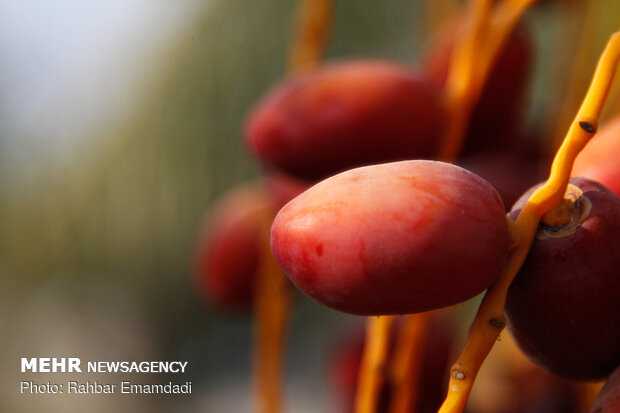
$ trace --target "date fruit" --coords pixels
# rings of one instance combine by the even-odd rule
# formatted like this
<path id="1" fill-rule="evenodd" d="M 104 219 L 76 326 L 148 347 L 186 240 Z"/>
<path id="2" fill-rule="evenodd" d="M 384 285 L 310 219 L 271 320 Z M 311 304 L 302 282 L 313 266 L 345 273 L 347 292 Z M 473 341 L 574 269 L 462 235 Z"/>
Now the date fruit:
<path id="1" fill-rule="evenodd" d="M 441 162 L 414 160 L 363 167 L 347 171 L 320 182 L 284 206 L 277 215 L 271 230 L 271 247 L 277 262 L 295 285 L 306 294 L 325 305 L 344 312 L 363 315 L 377 315 L 415 313 L 459 303 L 480 293 L 496 280 L 500 274 L 508 252 L 508 232 L 503 204 L 496 190 L 480 177 L 462 168 Z"/>
<path id="2" fill-rule="evenodd" d="M 274 168 L 304 180 L 317 180 L 350 168 L 380 162 L 429 157 L 435 154 L 442 131 L 443 117 L 437 89 L 423 76 L 404 66 L 384 61 L 359 60 L 333 64 L 314 72 L 290 78 L 276 87 L 259 102 L 250 115 L 245 129 L 246 143 L 253 155 L 269 168 Z"/>
<path id="3" fill-rule="evenodd" d="M 229 191 L 216 200 L 212 209 L 206 217 L 194 255 L 194 269 L 198 289 L 206 301 L 221 309 L 228 310 L 249 310 L 253 300 L 255 284 L 255 277 L 263 250 L 261 231 L 269 231 L 263 220 L 274 216 L 275 212 L 293 198 L 307 188 L 306 184 L 281 174 L 275 174 L 265 177 L 260 181 L 241 185 Z"/>
<path id="4" fill-rule="evenodd" d="M 611 191 L 599 183 L 585 178 L 572 178 L 564 205 L 566 216 L 571 218 L 566 224 L 555 226 L 539 225 L 538 233 L 525 262 L 509 289 L 505 309 L 509 327 L 522 350 L 535 362 L 550 371 L 566 378 L 577 380 L 593 380 L 605 377 L 620 363 L 620 307 L 617 302 L 620 295 L 620 199 Z M 516 218 L 533 189 L 516 203 L 510 216 Z"/>
<path id="5" fill-rule="evenodd" d="M 528 28 L 521 24 L 510 36 L 490 71 L 488 79 L 473 110 L 464 143 L 463 154 L 471 154 L 480 150 L 509 148 L 513 143 L 518 141 L 523 115 L 525 94 L 533 61 L 533 46 Z M 447 79 L 454 41 L 459 32 L 458 27 L 463 25 L 463 19 L 458 19 L 453 23 L 431 43 L 425 64 L 425 69 L 429 76 L 437 86 L 443 87 Z"/>
<path id="6" fill-rule="evenodd" d="M 237 187 L 218 199 L 205 221 L 195 253 L 195 271 L 198 290 L 208 302 L 218 308 L 226 310 L 249 310 L 252 303 L 255 276 L 260 256 L 259 241 L 260 243 L 261 219 L 270 212 L 271 202 L 261 187 L 255 184 Z"/>

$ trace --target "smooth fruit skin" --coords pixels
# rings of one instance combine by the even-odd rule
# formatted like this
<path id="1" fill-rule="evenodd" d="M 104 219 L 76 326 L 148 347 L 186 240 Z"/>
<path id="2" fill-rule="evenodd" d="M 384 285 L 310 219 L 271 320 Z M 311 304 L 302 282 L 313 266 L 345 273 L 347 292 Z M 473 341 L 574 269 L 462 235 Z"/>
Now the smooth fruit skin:
<path id="1" fill-rule="evenodd" d="M 571 183 L 579 187 L 591 203 L 591 212 L 574 234 L 563 238 L 535 239 L 527 258 L 509 289 L 505 309 L 509 327 L 520 347 L 533 361 L 550 371 L 566 378 L 578 380 L 595 380 L 607 376 L 620 362 L 620 307 L 618 303 L 620 295 L 620 199 L 608 189 L 597 182 L 582 178 L 572 178 Z M 515 220 L 531 190 L 518 201 L 510 215 Z"/>
<path id="2" fill-rule="evenodd" d="M 615 413 L 620 412 L 620 365 L 611 375 L 608 379 L 605 385 L 597 397 L 597 398 L 589 413 Z"/>
<path id="3" fill-rule="evenodd" d="M 378 60 L 358 60 L 333 64 L 314 72 L 288 79 L 276 87 L 260 101 L 249 116 L 245 129 L 246 143 L 252 154 L 268 168 L 278 169 L 300 179 L 315 181 L 350 168 L 374 163 L 415 158 L 426 158 L 435 154 L 441 135 L 444 116 L 440 106 L 438 91 L 425 77 L 402 65 Z"/>
<path id="4" fill-rule="evenodd" d="M 462 151 L 464 155 L 471 154 L 481 150 L 508 148 L 518 141 L 519 135 L 523 130 L 522 123 L 524 116 L 524 102 L 531 68 L 533 64 L 533 47 L 530 35 L 525 25 L 520 25 L 512 34 L 498 56 L 471 116 Z M 462 26 L 463 19 L 459 18 L 447 25 L 445 30 L 431 43 L 424 64 L 425 71 L 436 85 L 443 87 L 446 83 L 455 37 L 459 35 L 458 26 Z"/>
<path id="5" fill-rule="evenodd" d="M 271 230 L 271 247 L 277 262 L 297 287 L 312 298 L 331 308 L 352 314 L 371 315 L 414 313 L 455 304 L 472 297 L 486 289 L 499 276 L 507 254 L 508 236 L 503 204 L 497 192 L 483 179 L 461 168 L 441 162 L 416 160 L 390 163 L 353 169 L 322 181 L 288 203 L 277 215 Z"/>
<path id="6" fill-rule="evenodd" d="M 255 184 L 237 187 L 219 198 L 206 218 L 195 253 L 195 271 L 198 290 L 209 303 L 219 309 L 233 311 L 247 310 L 251 309 L 255 277 L 260 255 L 260 243 L 261 220 L 264 215 L 270 213 L 271 203 L 260 186 Z"/>
<path id="7" fill-rule="evenodd" d="M 601 127 L 600 131 L 596 134 L 577 158 L 572 173 L 573 176 L 581 176 L 596 180 L 611 189 L 616 195 L 620 196 L 620 162 L 618 158 L 620 151 L 620 115 L 605 124 Z"/>

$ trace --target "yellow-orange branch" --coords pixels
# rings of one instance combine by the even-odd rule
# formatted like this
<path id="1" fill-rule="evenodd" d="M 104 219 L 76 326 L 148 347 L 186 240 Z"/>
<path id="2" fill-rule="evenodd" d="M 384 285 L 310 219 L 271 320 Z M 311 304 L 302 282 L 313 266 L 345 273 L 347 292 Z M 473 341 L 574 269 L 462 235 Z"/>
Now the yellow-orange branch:
<path id="1" fill-rule="evenodd" d="M 472 87 L 473 82 L 481 81 L 475 72 L 476 62 L 476 46 L 482 39 L 485 24 L 488 19 L 491 6 L 491 0 L 476 0 L 469 11 L 470 15 L 467 21 L 470 25 L 465 28 L 465 34 L 462 41 L 456 43 L 447 82 L 445 100 L 451 116 L 446 137 L 438 155 L 438 159 L 445 162 L 454 162 L 458 154 L 470 114 L 477 97 L 475 91 L 481 87 Z M 395 355 L 391 363 L 390 378 L 393 394 L 390 406 L 390 413 L 408 412 L 416 401 L 417 394 L 416 389 L 419 378 L 419 367 L 412 365 L 412 360 L 419 355 L 423 339 L 428 327 L 428 313 L 407 315 L 403 317 L 402 330 L 396 339 L 396 346 Z M 428 5 L 429 10 L 434 10 L 432 6 Z"/>
<path id="2" fill-rule="evenodd" d="M 578 34 L 576 40 L 567 34 L 561 36 L 560 41 L 573 41 L 576 47 L 566 50 L 571 54 L 560 63 L 571 69 L 564 83 L 566 89 L 556 103 L 559 109 L 556 116 L 550 117 L 549 124 L 546 129 L 549 134 L 549 143 L 548 154 L 554 153 L 560 145 L 563 139 L 566 126 L 572 119 L 574 111 L 578 106 L 584 89 L 581 87 L 587 82 L 591 67 L 581 63 L 591 59 L 595 56 L 593 49 L 594 31 L 598 28 L 596 23 L 598 6 L 598 2 L 561 2 L 565 12 L 569 12 L 580 17 Z"/>
<path id="3" fill-rule="evenodd" d="M 455 162 L 459 153 L 472 110 L 477 101 L 494 60 L 503 44 L 521 15 L 530 3 L 521 1 L 510 8 L 499 10 L 497 18 L 504 24 L 496 26 L 492 33 L 490 23 L 493 5 L 491 0 L 476 0 L 472 3 L 461 40 L 456 42 L 445 91 L 446 105 L 451 115 L 450 121 L 443 144 L 438 155 L 438 159 L 447 162 Z M 397 350 L 392 364 L 391 381 L 394 394 L 391 404 L 391 413 L 407 412 L 417 396 L 415 390 L 419 373 L 419 368 L 414 369 L 409 361 L 419 355 L 422 341 L 428 326 L 428 314 L 406 315 L 403 322 L 403 334 L 397 338 Z"/>
<path id="4" fill-rule="evenodd" d="M 576 157 L 593 136 L 597 128 L 601 111 L 609 91 L 620 56 L 620 31 L 612 36 L 598 63 L 591 85 L 572 125 L 553 162 L 548 181 L 531 195 L 517 219 L 516 224 L 520 231 L 519 242 L 508 258 L 502 276 L 487 292 L 481 304 L 471 329 L 467 343 L 457 362 L 452 367 L 448 395 L 438 413 L 454 413 L 463 411 L 477 372 L 505 325 L 504 306 L 507 292 L 510 284 L 523 264 L 535 235 L 541 216 L 561 204 L 567 187 L 572 167 Z"/>
<path id="5" fill-rule="evenodd" d="M 442 160 L 453 163 L 457 158 L 463 144 L 463 140 L 471 114 L 493 65 L 502 47 L 525 11 L 535 0 L 506 0 L 494 6 L 492 0 L 474 0 L 469 11 L 470 15 L 461 40 L 456 42 L 445 91 L 445 103 L 451 117 L 440 151 Z"/>
<path id="6" fill-rule="evenodd" d="M 483 35 L 485 31 L 485 26 L 489 18 L 492 4 L 490 0 L 474 0 L 472 4 L 461 41 L 455 42 L 452 60 L 449 71 L 445 91 L 445 104 L 450 114 L 450 121 L 440 151 L 439 159 L 448 162 L 454 162 L 458 156 L 472 110 L 478 98 L 484 80 L 480 75 L 482 71 L 480 67 L 486 63 L 480 58 L 483 50 L 478 48 L 483 42 Z"/>
<path id="7" fill-rule="evenodd" d="M 263 413 L 277 413 L 282 411 L 282 384 L 281 375 L 289 312 L 292 300 L 292 294 L 291 287 L 286 277 L 280 269 L 272 255 L 269 243 L 269 228 L 274 215 L 265 212 L 261 242 L 261 258 L 257 272 L 254 308 L 255 325 L 254 340 L 255 344 L 254 349 L 254 377 L 256 382 L 258 399 L 258 412 Z"/>
<path id="8" fill-rule="evenodd" d="M 589 412 L 595 402 L 597 397 L 605 383 L 605 380 L 596 382 L 574 383 L 578 396 L 578 407 L 577 412 Z"/>
<path id="9" fill-rule="evenodd" d="M 393 394 L 390 404 L 390 413 L 409 413 L 417 405 L 419 394 L 419 384 L 422 379 L 421 374 L 422 355 L 424 351 L 425 340 L 431 318 L 431 312 L 422 313 L 404 316 L 397 336 L 394 354 L 390 367 L 389 377 Z"/>
<path id="10" fill-rule="evenodd" d="M 385 379 L 387 367 L 386 363 L 389 351 L 390 333 L 397 317 L 395 316 L 382 316 L 368 318 L 364 350 L 359 376 L 355 404 L 355 413 L 374 413 L 376 410 L 380 391 Z"/>
<path id="11" fill-rule="evenodd" d="M 254 375 L 258 399 L 258 412 L 263 413 L 278 413 L 282 411 L 282 383 L 281 376 L 288 319 L 292 298 L 289 282 L 276 263 L 272 255 L 269 244 L 269 230 L 274 215 L 266 214 L 263 224 L 262 254 L 259 268 L 256 275 L 257 279 L 254 313 L 255 320 L 254 355 Z M 289 72 L 298 72 L 315 68 L 321 60 L 325 46 L 331 14 L 332 0 L 300 0 L 296 25 L 296 32 L 291 46 L 288 67 Z"/>
<path id="12" fill-rule="evenodd" d="M 471 86 L 475 76 L 474 72 L 476 45 L 481 39 L 484 25 L 488 17 L 491 5 L 490 0 L 476 0 L 472 5 L 468 22 L 471 22 L 471 27 L 467 27 L 463 41 L 456 44 L 450 71 L 448 76 L 445 99 L 451 118 L 444 143 L 438 155 L 438 159 L 445 162 L 455 162 L 461 142 L 476 97 Z M 410 406 L 414 404 L 417 396 L 415 392 L 419 373 L 418 368 L 413 366 L 411 361 L 418 356 L 428 323 L 428 313 L 407 315 L 403 317 L 402 330 L 396 339 L 396 348 L 389 372 L 393 395 L 390 404 L 390 413 L 407 412 L 411 410 Z M 427 3 L 428 11 L 434 11 L 439 4 L 432 6 Z"/>
<path id="13" fill-rule="evenodd" d="M 431 1 L 427 1 L 425 5 L 425 29 L 428 37 L 432 37 L 445 21 L 458 10 L 457 0 L 433 0 Z M 419 17 L 416 23 L 419 24 Z"/>
<path id="14" fill-rule="evenodd" d="M 288 67 L 289 72 L 293 73 L 312 69 L 316 68 L 322 59 L 326 42 L 328 35 L 329 23 L 331 15 L 333 0 L 300 0 L 296 26 L 297 30 L 293 37 L 293 42 L 289 58 Z"/>

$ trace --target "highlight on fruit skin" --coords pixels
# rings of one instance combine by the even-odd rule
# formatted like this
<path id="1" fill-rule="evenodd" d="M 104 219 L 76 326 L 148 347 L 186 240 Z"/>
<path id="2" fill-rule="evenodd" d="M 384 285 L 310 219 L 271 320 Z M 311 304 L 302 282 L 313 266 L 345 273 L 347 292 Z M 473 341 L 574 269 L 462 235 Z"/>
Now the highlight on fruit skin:
<path id="1" fill-rule="evenodd" d="M 586 177 L 598 181 L 620 196 L 620 163 L 617 156 L 620 152 L 620 116 L 617 116 L 602 125 L 600 129 L 595 136 L 577 158 L 573 170 L 572 175 Z"/>
<path id="2" fill-rule="evenodd" d="M 618 302 L 620 295 L 620 199 L 611 191 L 600 183 L 584 178 L 572 178 L 569 188 L 573 201 L 567 202 L 555 217 L 556 225 L 550 217 L 544 217 L 527 258 L 508 291 L 505 311 L 509 327 L 517 342 L 526 355 L 539 365 L 556 374 L 573 380 L 594 380 L 604 378 L 620 363 L 620 312 Z M 533 188 L 515 204 L 509 217 L 515 218 L 531 193 Z"/>
<path id="3" fill-rule="evenodd" d="M 343 312 L 364 315 L 400 314 L 421 312 L 462 302 L 482 292 L 500 275 L 508 250 L 508 230 L 502 201 L 491 185 L 471 172 L 453 165 L 435 161 L 413 160 L 363 167 L 347 171 L 320 182 L 287 204 L 277 215 L 271 230 L 271 246 L 276 260 L 285 273 L 300 290 L 324 305 Z"/>
<path id="4" fill-rule="evenodd" d="M 374 163 L 407 159 L 431 157 L 436 152 L 441 135 L 444 116 L 440 104 L 438 90 L 424 76 L 410 68 L 396 63 L 377 60 L 356 60 L 330 64 L 319 70 L 287 79 L 270 91 L 255 107 L 248 118 L 245 129 L 245 142 L 252 154 L 267 168 L 276 169 L 305 180 L 317 180 L 350 168 Z"/>
<path id="5" fill-rule="evenodd" d="M 620 367 L 619 365 L 610 376 L 596 399 L 594 404 L 589 413 L 609 413 L 620 412 Z"/>

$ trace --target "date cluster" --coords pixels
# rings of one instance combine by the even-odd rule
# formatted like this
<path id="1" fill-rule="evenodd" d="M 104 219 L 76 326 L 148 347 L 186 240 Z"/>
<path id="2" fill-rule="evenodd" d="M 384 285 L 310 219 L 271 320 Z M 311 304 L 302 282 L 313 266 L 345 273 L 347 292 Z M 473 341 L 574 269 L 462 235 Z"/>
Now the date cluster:
<path id="1" fill-rule="evenodd" d="M 197 284 L 202 295 L 217 308 L 248 310 L 253 302 L 257 269 L 261 259 L 262 216 L 277 212 L 270 231 L 271 248 L 276 261 L 295 287 L 321 304 L 346 313 L 371 316 L 420 313 L 461 303 L 483 292 L 500 278 L 512 244 L 508 220 L 515 220 L 541 177 L 534 166 L 545 162 L 543 152 L 525 137 L 523 105 L 535 48 L 525 25 L 518 26 L 500 53 L 471 116 L 459 165 L 435 161 L 449 116 L 441 98 L 454 41 L 454 31 L 447 31 L 425 58 L 421 69 L 386 60 L 347 60 L 331 62 L 314 71 L 285 78 L 266 93 L 249 114 L 244 130 L 246 148 L 264 168 L 264 178 L 224 193 L 208 215 L 196 252 Z M 562 221 L 541 223 L 527 259 L 509 289 L 505 311 L 509 328 L 523 352 L 544 369 L 570 380 L 598 380 L 608 377 L 620 364 L 620 163 L 616 158 L 620 147 L 620 118 L 604 124 L 591 144 L 578 159 L 563 207 L 566 213 Z M 597 405 L 619 400 L 619 372 L 615 372 Z M 359 350 L 339 371 L 333 374 L 343 382 L 359 368 Z M 438 369 L 445 369 L 449 351 L 442 351 Z M 442 374 L 435 374 L 430 387 L 441 387 Z M 436 410 L 442 399 L 429 405 L 428 411 Z M 433 377 L 432 369 L 424 372 L 425 377 Z M 425 390 L 420 397 L 437 393 Z"/>

